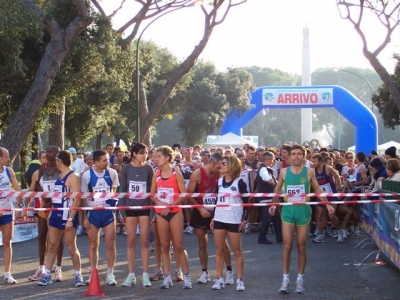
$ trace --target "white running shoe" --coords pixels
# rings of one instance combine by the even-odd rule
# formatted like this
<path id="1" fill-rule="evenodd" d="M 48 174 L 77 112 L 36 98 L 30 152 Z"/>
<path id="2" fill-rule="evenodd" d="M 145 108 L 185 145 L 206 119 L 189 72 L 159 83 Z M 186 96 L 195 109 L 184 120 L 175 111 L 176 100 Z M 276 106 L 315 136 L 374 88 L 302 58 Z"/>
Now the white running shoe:
<path id="1" fill-rule="evenodd" d="M 339 230 L 337 238 L 337 242 L 339 243 L 343 243 L 344 242 L 344 238 L 342 230 Z"/>
<path id="2" fill-rule="evenodd" d="M 173 286 L 172 280 L 170 276 L 166 276 L 165 278 L 164 276 L 164 280 L 163 282 L 160 286 L 161 289 L 169 289 L 169 287 Z"/>
<path id="3" fill-rule="evenodd" d="M 55 271 L 55 282 L 62 282 L 63 280 L 62 272 L 61 267 L 57 267 Z"/>
<path id="4" fill-rule="evenodd" d="M 183 285 L 183 289 L 191 289 L 192 287 L 191 279 L 190 275 L 184 275 Z"/>
<path id="5" fill-rule="evenodd" d="M 100 237 L 104 236 L 105 234 L 102 227 L 101 229 L 100 227 Z"/>
<path id="6" fill-rule="evenodd" d="M 203 271 L 201 275 L 197 281 L 197 283 L 202 284 L 207 284 L 205 283 L 210 282 L 210 278 L 207 272 Z"/>
<path id="7" fill-rule="evenodd" d="M 228 285 L 233 285 L 234 283 L 234 279 L 233 272 L 231 271 L 226 271 L 225 284 Z"/>
<path id="8" fill-rule="evenodd" d="M 142 279 L 142 283 L 143 287 L 151 287 L 151 283 L 149 277 L 149 275 L 147 274 L 143 274 Z"/>
<path id="9" fill-rule="evenodd" d="M 216 280 L 212 287 L 212 290 L 220 290 L 225 287 L 225 283 L 223 279 L 224 278 L 220 278 Z"/>
<path id="10" fill-rule="evenodd" d="M 236 290 L 239 291 L 245 291 L 245 287 L 243 281 L 239 279 L 237 279 L 236 286 L 237 284 Z"/>
<path id="11" fill-rule="evenodd" d="M 136 284 L 136 277 L 134 275 L 130 274 L 129 274 L 125 281 L 122 283 L 122 287 L 129 287 L 133 285 L 134 284 Z"/>
<path id="12" fill-rule="evenodd" d="M 289 286 L 290 284 L 289 280 L 283 280 L 282 284 L 279 290 L 280 293 L 289 293 Z"/>
<path id="13" fill-rule="evenodd" d="M 17 282 L 10 274 L 8 277 L 4 277 L 4 283 L 9 284 L 16 284 Z"/>
<path id="14" fill-rule="evenodd" d="M 78 225 L 78 227 L 76 233 L 77 236 L 80 236 L 84 234 L 84 229 L 82 225 Z"/>
<path id="15" fill-rule="evenodd" d="M 304 282 L 303 280 L 299 280 L 299 278 L 296 282 L 296 286 L 295 293 L 302 294 L 304 294 L 305 293 Z"/>
<path id="16" fill-rule="evenodd" d="M 116 282 L 114 274 L 111 273 L 107 275 L 106 279 L 106 283 L 111 286 L 116 286 L 117 284 L 117 282 Z"/>
<path id="17" fill-rule="evenodd" d="M 189 225 L 188 225 L 184 231 L 185 233 L 189 234 L 193 234 L 195 231 L 194 227 L 193 227 Z"/>

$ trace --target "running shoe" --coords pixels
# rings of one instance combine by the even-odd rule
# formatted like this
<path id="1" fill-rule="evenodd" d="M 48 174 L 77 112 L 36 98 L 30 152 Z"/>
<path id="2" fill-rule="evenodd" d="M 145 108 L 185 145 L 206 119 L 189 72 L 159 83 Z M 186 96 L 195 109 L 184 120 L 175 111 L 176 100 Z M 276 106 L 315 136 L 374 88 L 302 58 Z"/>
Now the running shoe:
<path id="1" fill-rule="evenodd" d="M 236 289 L 238 291 L 245 291 L 245 287 L 243 281 L 239 279 L 237 279 L 236 286 L 237 284 Z"/>
<path id="2" fill-rule="evenodd" d="M 282 284 L 279 290 L 280 293 L 289 293 L 289 286 L 290 284 L 289 280 L 283 280 Z"/>
<path id="3" fill-rule="evenodd" d="M 357 226 L 354 230 L 354 235 L 359 236 L 361 232 L 360 233 L 360 228 L 358 227 Z"/>
<path id="4" fill-rule="evenodd" d="M 223 279 L 224 278 L 220 278 L 216 280 L 212 287 L 212 290 L 220 290 L 225 287 L 225 283 Z"/>
<path id="5" fill-rule="evenodd" d="M 304 282 L 302 279 L 297 279 L 296 284 L 296 286 L 295 293 L 302 294 L 304 294 L 305 293 Z"/>
<path id="6" fill-rule="evenodd" d="M 8 277 L 4 277 L 4 283 L 9 284 L 16 284 L 17 282 L 10 274 Z"/>
<path id="7" fill-rule="evenodd" d="M 337 238 L 337 242 L 339 243 L 343 243 L 344 242 L 344 238 L 342 230 L 339 230 Z"/>
<path id="8" fill-rule="evenodd" d="M 55 271 L 55 282 L 62 282 L 63 280 L 62 272 L 61 267 L 57 267 L 57 269 Z"/>
<path id="9" fill-rule="evenodd" d="M 75 275 L 75 287 L 84 286 L 87 284 L 84 282 L 81 274 L 77 275 Z"/>
<path id="10" fill-rule="evenodd" d="M 333 238 L 337 238 L 339 235 L 340 229 L 339 231 L 337 230 L 332 230 L 331 238 L 332 237 Z"/>
<path id="11" fill-rule="evenodd" d="M 129 274 L 125 281 L 122 284 L 123 287 L 129 287 L 135 284 L 136 284 L 136 277 L 134 275 L 130 274 Z"/>
<path id="12" fill-rule="evenodd" d="M 348 239 L 346 238 L 350 237 L 350 234 L 347 230 L 343 229 L 343 235 L 344 239 Z"/>
<path id="13" fill-rule="evenodd" d="M 313 239 L 311 240 L 315 243 L 321 243 L 325 242 L 324 237 L 324 235 L 318 235 Z"/>
<path id="14" fill-rule="evenodd" d="M 234 283 L 234 277 L 233 272 L 228 270 L 227 272 L 226 270 L 225 284 L 228 285 L 233 285 Z"/>
<path id="15" fill-rule="evenodd" d="M 143 274 L 142 279 L 142 283 L 143 287 L 151 287 L 151 283 L 149 277 L 149 275 L 147 274 Z"/>
<path id="16" fill-rule="evenodd" d="M 140 226 L 138 223 L 136 230 L 136 235 L 140 235 Z"/>
<path id="17" fill-rule="evenodd" d="M 157 272 L 156 270 L 156 273 L 150 276 L 150 280 L 152 281 L 156 281 L 164 279 L 163 271 L 162 270 L 158 270 Z"/>
<path id="18" fill-rule="evenodd" d="M 39 279 L 38 284 L 40 286 L 46 286 L 52 284 L 53 282 L 51 278 L 51 275 L 42 274 L 41 278 Z"/>
<path id="19" fill-rule="evenodd" d="M 201 275 L 197 281 L 197 283 L 202 284 L 207 284 L 205 283 L 210 282 L 210 278 L 207 272 L 203 271 Z"/>
<path id="20" fill-rule="evenodd" d="M 191 279 L 190 275 L 184 275 L 183 285 L 183 289 L 191 289 L 192 287 Z"/>
<path id="21" fill-rule="evenodd" d="M 76 235 L 79 236 L 83 235 L 85 233 L 84 229 L 82 225 L 79 225 L 76 232 Z"/>
<path id="22" fill-rule="evenodd" d="M 184 233 L 191 234 L 193 234 L 195 231 L 194 227 L 193 227 L 189 225 L 188 225 L 184 231 Z"/>
<path id="23" fill-rule="evenodd" d="M 86 285 L 89 285 L 90 284 L 91 276 L 89 276 L 89 277 L 85 282 Z"/>
<path id="24" fill-rule="evenodd" d="M 178 282 L 185 280 L 183 279 L 183 275 L 181 269 L 176 269 L 175 272 L 175 280 Z"/>
<path id="25" fill-rule="evenodd" d="M 42 270 L 40 269 L 39 269 L 35 272 L 36 273 L 28 277 L 29 280 L 32 281 L 38 281 L 41 277 L 43 274 Z"/>
<path id="26" fill-rule="evenodd" d="M 249 223 L 248 222 L 245 226 L 244 234 L 245 233 L 246 234 L 250 234 L 251 232 L 251 224 Z"/>
<path id="27" fill-rule="evenodd" d="M 117 282 L 116 282 L 114 274 L 111 273 L 107 275 L 106 279 L 106 283 L 110 286 L 116 286 L 117 284 Z"/>
<path id="28" fill-rule="evenodd" d="M 172 286 L 173 286 L 173 284 L 170 276 L 166 276 L 164 279 L 163 283 L 160 286 L 161 289 L 167 289 Z"/>
<path id="29" fill-rule="evenodd" d="M 154 250 L 154 245 L 151 241 L 149 244 L 149 250 L 150 252 L 154 252 L 155 248 Z"/>
<path id="30" fill-rule="evenodd" d="M 103 228 L 100 228 L 99 233 L 100 231 L 100 237 L 104 236 L 105 234 Z"/>

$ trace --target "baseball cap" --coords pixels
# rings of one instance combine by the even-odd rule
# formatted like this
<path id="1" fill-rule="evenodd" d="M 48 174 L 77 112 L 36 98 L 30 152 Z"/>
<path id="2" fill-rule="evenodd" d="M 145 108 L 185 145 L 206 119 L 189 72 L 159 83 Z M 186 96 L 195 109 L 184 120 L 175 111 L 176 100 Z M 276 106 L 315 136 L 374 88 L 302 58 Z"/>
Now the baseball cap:
<path id="1" fill-rule="evenodd" d="M 92 157 L 91 158 L 93 157 L 93 153 L 89 152 L 85 152 L 84 155 L 88 157 Z"/>
<path id="2" fill-rule="evenodd" d="M 71 148 L 67 148 L 69 149 L 67 150 L 73 154 L 77 154 L 77 152 L 75 148 L 73 147 L 69 147 Z"/>

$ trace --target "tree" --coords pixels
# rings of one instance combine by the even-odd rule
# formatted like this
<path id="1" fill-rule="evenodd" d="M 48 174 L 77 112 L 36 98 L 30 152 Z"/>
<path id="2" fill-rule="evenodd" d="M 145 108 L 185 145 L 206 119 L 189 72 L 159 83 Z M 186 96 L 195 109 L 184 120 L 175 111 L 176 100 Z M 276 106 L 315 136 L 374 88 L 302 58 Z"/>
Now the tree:
<path id="1" fill-rule="evenodd" d="M 400 109 L 396 105 L 395 100 L 391 93 L 387 85 L 381 85 L 378 90 L 373 96 L 372 99 L 373 103 L 377 106 L 380 113 L 382 117 L 384 122 L 384 126 L 393 129 L 398 125 L 400 125 Z M 391 77 L 396 86 L 400 87 L 400 55 L 394 55 L 397 62 L 394 73 Z"/>
<path id="2" fill-rule="evenodd" d="M 0 145 L 8 149 L 10 154 L 10 158 L 14 159 L 22 147 L 31 132 L 33 126 L 36 121 L 50 91 L 51 86 L 58 71 L 69 50 L 78 36 L 92 21 L 88 11 L 88 6 L 84 0 L 73 0 L 74 6 L 76 10 L 76 16 L 63 28 L 58 22 L 30 0 L 22 0 L 21 4 L 27 11 L 31 13 L 40 20 L 50 38 L 50 40 L 45 49 L 44 57 L 42 59 L 31 86 L 9 126 L 7 128 L 0 142 Z"/>
<path id="3" fill-rule="evenodd" d="M 361 0 L 355 1 L 337 0 L 337 4 L 341 17 L 350 21 L 353 25 L 356 31 L 362 40 L 363 48 L 362 50 L 364 55 L 369 61 L 371 65 L 378 74 L 385 85 L 393 100 L 392 103 L 396 105 L 399 110 L 400 108 L 400 90 L 391 76 L 379 60 L 378 56 L 386 46 L 390 43 L 392 34 L 400 22 L 400 4 L 398 1 L 370 0 Z M 374 14 L 385 29 L 386 33 L 380 45 L 374 50 L 369 48 L 367 34 L 362 30 L 363 18 L 366 11 L 368 11 Z"/>

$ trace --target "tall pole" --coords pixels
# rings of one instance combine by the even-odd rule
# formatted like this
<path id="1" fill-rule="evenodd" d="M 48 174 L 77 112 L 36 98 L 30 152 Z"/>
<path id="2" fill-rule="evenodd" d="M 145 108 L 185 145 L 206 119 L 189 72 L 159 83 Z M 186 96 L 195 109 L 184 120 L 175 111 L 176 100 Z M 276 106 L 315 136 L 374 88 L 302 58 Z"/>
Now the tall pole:
<path id="1" fill-rule="evenodd" d="M 137 40 L 136 51 L 136 85 L 137 83 L 136 94 L 137 106 L 136 110 L 137 116 L 137 126 L 136 137 L 136 141 L 139 142 L 141 141 L 140 136 L 140 94 L 139 90 L 140 78 L 139 55 L 139 47 L 142 35 L 150 25 L 160 18 L 174 11 L 184 8 L 194 6 L 198 4 L 202 3 L 197 0 L 187 5 L 182 6 L 168 11 L 160 15 L 151 21 L 142 31 Z"/>
<path id="2" fill-rule="evenodd" d="M 341 150 L 341 115 L 339 111 L 338 114 L 338 150 Z M 341 85 L 341 81 L 340 74 L 338 74 L 338 81 L 340 87 Z"/>
<path id="3" fill-rule="evenodd" d="M 302 71 L 302 86 L 310 86 L 311 84 L 310 59 L 310 55 L 309 34 L 309 30 L 306 25 L 303 29 L 303 36 Z M 307 141 L 309 142 L 312 138 L 312 108 L 301 108 L 301 143 Z"/>

